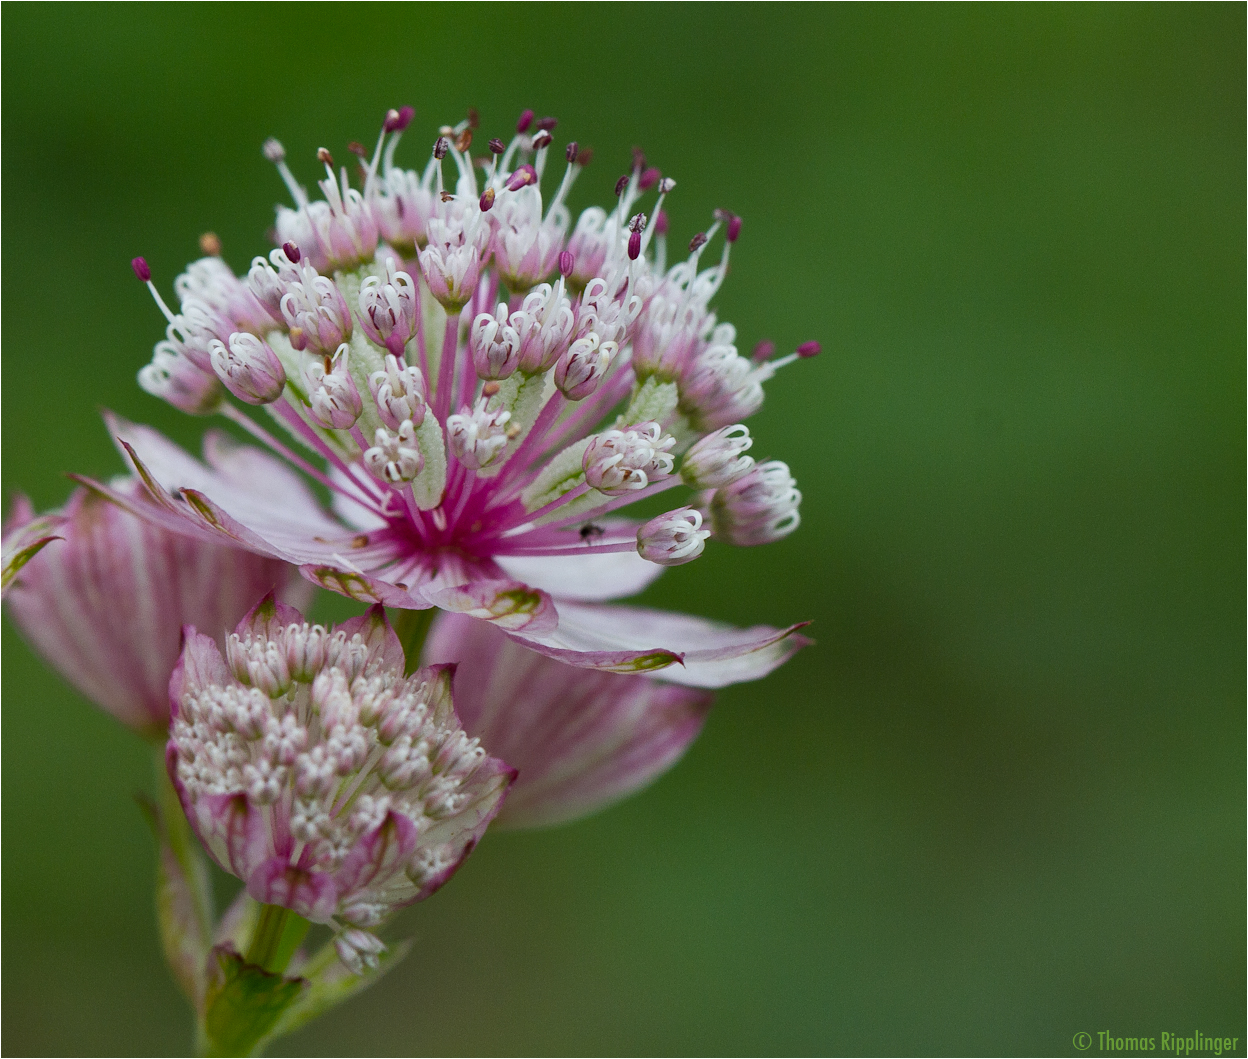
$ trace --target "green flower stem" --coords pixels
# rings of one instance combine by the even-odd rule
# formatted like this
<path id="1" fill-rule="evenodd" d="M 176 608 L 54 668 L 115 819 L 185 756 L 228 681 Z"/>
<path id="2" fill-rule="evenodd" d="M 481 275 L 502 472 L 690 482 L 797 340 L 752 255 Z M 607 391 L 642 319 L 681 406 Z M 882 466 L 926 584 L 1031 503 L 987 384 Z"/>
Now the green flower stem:
<path id="1" fill-rule="evenodd" d="M 204 945 L 208 945 L 213 934 L 215 918 L 210 878 L 205 856 L 198 840 L 192 831 L 168 772 L 165 755 L 165 743 L 162 739 L 153 749 L 160 826 L 166 842 L 184 876 L 194 908 L 195 919 Z"/>
<path id="2" fill-rule="evenodd" d="M 423 610 L 400 610 L 395 614 L 392 625 L 403 647 L 405 655 L 405 675 L 411 675 L 420 665 L 420 658 L 423 647 L 437 611 L 436 607 Z"/>
<path id="3" fill-rule="evenodd" d="M 282 906 L 263 905 L 257 924 L 245 957 L 246 961 L 270 973 L 279 974 L 284 972 L 294 953 L 310 928 L 310 922 Z"/>

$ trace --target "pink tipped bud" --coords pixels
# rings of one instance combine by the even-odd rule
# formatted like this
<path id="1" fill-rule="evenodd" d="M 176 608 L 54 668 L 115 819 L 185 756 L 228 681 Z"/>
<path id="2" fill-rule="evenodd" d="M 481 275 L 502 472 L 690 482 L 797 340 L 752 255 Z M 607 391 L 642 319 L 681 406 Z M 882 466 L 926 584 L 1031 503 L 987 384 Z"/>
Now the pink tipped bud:
<path id="1" fill-rule="evenodd" d="M 750 357 L 754 363 L 763 363 L 769 360 L 775 354 L 775 343 L 769 340 L 761 340 L 754 348 Z"/>
<path id="2" fill-rule="evenodd" d="M 818 355 L 821 351 L 821 347 L 818 342 L 812 340 L 799 345 L 795 351 L 798 357 L 805 358 L 810 358 Z"/>
<path id="3" fill-rule="evenodd" d="M 301 259 L 301 252 L 298 246 L 294 242 L 288 241 L 282 244 L 282 250 L 285 254 L 288 260 L 293 264 L 298 264 Z"/>
<path id="4" fill-rule="evenodd" d="M 558 260 L 559 271 L 565 278 L 571 275 L 575 266 L 575 256 L 569 251 L 565 250 L 560 253 Z"/>
<path id="5" fill-rule="evenodd" d="M 669 452 L 675 443 L 674 437 L 664 434 L 659 422 L 648 421 L 624 430 L 611 429 L 592 437 L 583 454 L 582 467 L 589 485 L 608 495 L 621 495 L 646 488 L 650 484 L 670 476 L 674 468 L 674 458 Z"/>
<path id="6" fill-rule="evenodd" d="M 695 509 L 687 507 L 658 516 L 640 527 L 637 534 L 637 550 L 644 559 L 662 565 L 679 565 L 696 559 L 704 549 L 706 538 L 710 536 L 710 532 L 702 528 L 702 514 Z"/>
<path id="7" fill-rule="evenodd" d="M 689 249 L 690 253 L 694 253 L 708 242 L 708 236 L 704 233 L 697 233 L 691 240 L 689 244 Z"/>
<path id="8" fill-rule="evenodd" d="M 362 414 L 363 406 L 361 397 L 348 368 L 349 347 L 343 343 L 335 356 L 332 370 L 328 372 L 318 360 L 304 370 L 304 384 L 309 400 L 309 413 L 316 422 L 327 429 L 351 429 Z"/>
<path id="9" fill-rule="evenodd" d="M 526 132 L 532 123 L 535 116 L 534 110 L 527 109 L 522 112 L 516 124 L 516 132 L 522 134 Z"/>
<path id="10" fill-rule="evenodd" d="M 666 211 L 660 210 L 657 215 L 654 222 L 656 235 L 666 235 L 669 227 L 669 220 Z"/>
<path id="11" fill-rule="evenodd" d="M 149 282 L 151 278 L 151 271 L 149 266 L 144 257 L 139 256 L 132 259 L 131 263 L 133 271 L 138 279 L 145 283 Z"/>
<path id="12" fill-rule="evenodd" d="M 731 215 L 727 223 L 726 238 L 729 243 L 735 243 L 740 234 L 742 224 L 742 220 L 739 216 Z"/>
<path id="13" fill-rule="evenodd" d="M 749 473 L 714 492 L 709 505 L 711 525 L 715 536 L 737 546 L 754 546 L 778 540 L 794 531 L 800 523 L 799 506 L 802 499 L 787 465 L 780 461 L 770 461 L 753 468 Z"/>
<path id="14" fill-rule="evenodd" d="M 565 153 L 566 158 L 569 163 L 573 164 L 577 161 L 577 157 L 579 146 L 576 141 L 572 141 L 567 146 Z"/>
<path id="15" fill-rule="evenodd" d="M 662 175 L 660 170 L 655 167 L 651 167 L 643 171 L 639 179 L 639 188 L 643 191 L 647 190 L 659 181 Z"/>
<path id="16" fill-rule="evenodd" d="M 488 147 L 491 153 L 498 155 L 504 153 L 505 149 L 505 144 L 500 138 L 494 138 L 488 141 Z"/>
<path id="17" fill-rule="evenodd" d="M 237 332 L 230 336 L 228 346 L 219 340 L 211 340 L 209 347 L 212 368 L 225 387 L 239 399 L 253 405 L 269 404 L 281 397 L 286 383 L 286 375 L 281 363 L 268 344 L 251 333 Z"/>
<path id="18" fill-rule="evenodd" d="M 618 347 L 614 341 L 602 343 L 596 333 L 592 331 L 584 337 L 576 341 L 560 356 L 555 365 L 554 378 L 555 385 L 568 400 L 578 401 L 594 392 L 605 374 Z"/>
<path id="19" fill-rule="evenodd" d="M 441 160 L 445 157 L 449 150 L 449 141 L 444 137 L 440 136 L 435 142 L 433 153 L 435 158 Z"/>
<path id="20" fill-rule="evenodd" d="M 480 196 L 479 203 L 479 207 L 482 212 L 488 212 L 494 204 L 496 193 L 494 187 L 490 187 Z"/>
<path id="21" fill-rule="evenodd" d="M 697 441 L 685 456 L 681 468 L 682 481 L 696 489 L 717 489 L 743 477 L 755 467 L 754 459 L 744 453 L 752 446 L 752 439 L 745 425 L 737 424 L 714 431 Z"/>
<path id="22" fill-rule="evenodd" d="M 628 175 L 623 175 L 616 182 L 614 190 L 614 194 L 618 197 L 621 195 L 627 186 L 630 179 Z"/>
<path id="23" fill-rule="evenodd" d="M 262 149 L 265 158 L 270 162 L 276 164 L 284 161 L 286 154 L 284 147 L 276 138 L 270 137 L 263 142 Z"/>
<path id="24" fill-rule="evenodd" d="M 368 384 L 375 403 L 379 419 L 392 430 L 398 430 L 405 420 L 415 426 L 422 425 L 426 412 L 424 376 L 416 365 L 408 366 L 391 353 L 384 358 L 384 368 L 369 375 Z"/>
<path id="25" fill-rule="evenodd" d="M 511 417 L 509 412 L 504 409 L 489 410 L 489 398 L 482 397 L 471 411 L 465 408 L 461 413 L 449 416 L 446 421 L 446 432 L 448 445 L 457 460 L 466 467 L 475 471 L 484 468 L 493 462 L 506 447 L 508 439 L 507 425 Z"/>

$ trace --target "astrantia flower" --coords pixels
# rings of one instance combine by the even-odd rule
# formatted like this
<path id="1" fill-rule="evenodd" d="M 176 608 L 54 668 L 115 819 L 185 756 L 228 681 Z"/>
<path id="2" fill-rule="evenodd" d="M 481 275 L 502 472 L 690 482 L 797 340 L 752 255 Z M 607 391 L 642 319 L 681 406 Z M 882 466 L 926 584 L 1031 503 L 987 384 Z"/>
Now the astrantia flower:
<path id="1" fill-rule="evenodd" d="M 723 630 L 698 619 L 669 617 L 658 627 L 642 612 L 598 604 L 639 591 L 666 567 L 696 559 L 708 537 L 742 545 L 774 540 L 797 527 L 799 494 L 768 471 L 761 483 L 733 489 L 753 468 L 744 420 L 762 404 L 762 385 L 784 363 L 819 351 L 812 342 L 780 361 L 739 355 L 733 326 L 718 321 L 709 303 L 725 276 L 741 219 L 723 211 L 691 241 L 689 257 L 667 269 L 664 198 L 676 185 L 639 157 L 616 184 L 613 209 L 590 208 L 573 224 L 564 200 L 590 154 L 571 143 L 558 189 L 547 199 L 541 189 L 556 122 L 525 112 L 510 143 L 495 139 L 475 158 L 473 124 L 441 128 L 421 174 L 396 167 L 395 150 L 413 115 L 392 111 L 356 188 L 323 148 L 322 200 L 311 200 L 290 172 L 280 143 L 265 144 L 295 200 L 277 215 L 278 248 L 239 279 L 215 257 L 195 263 L 178 282 L 179 312 L 165 307 L 141 258 L 134 262 L 169 320 L 168 333 L 139 381 L 150 391 L 193 413 L 218 409 L 281 459 L 247 449 L 205 468 L 150 430 L 109 420 L 148 489 L 138 511 L 160 523 L 296 563 L 309 580 L 355 598 L 407 609 L 439 607 L 495 623 L 529 647 L 571 664 L 624 672 L 665 667 L 665 679 L 708 686 L 764 675 L 802 645 L 790 629 Z M 622 507 L 683 485 L 699 491 L 694 499 L 640 525 L 617 516 Z M 332 492 L 334 514 L 326 513 L 281 461 Z M 292 449 L 243 410 L 259 404 L 296 440 Z M 701 259 L 722 232 L 723 250 L 708 268 Z"/>
<path id="2" fill-rule="evenodd" d="M 449 879 L 479 840 L 516 773 L 463 732 L 450 699 L 453 666 L 433 666 L 404 677 L 404 653 L 380 606 L 333 629 L 306 623 L 299 612 L 267 597 L 246 617 L 228 639 L 224 658 L 212 639 L 188 627 L 183 652 L 169 683 L 172 717 L 166 763 L 188 819 L 215 862 L 243 880 L 254 900 L 288 909 L 335 930 L 342 961 L 357 969 L 374 960 L 382 945 L 370 932 L 395 909 L 427 897 Z"/>
<path id="3" fill-rule="evenodd" d="M 31 536 L 52 544 L 29 561 L 17 575 L 5 600 L 11 618 L 38 653 L 82 693 L 132 728 L 163 736 L 169 719 L 168 678 L 179 655 L 182 625 L 192 624 L 222 638 L 263 594 L 274 589 L 296 602 L 310 598 L 309 587 L 286 562 L 173 532 L 138 518 L 85 487 L 74 492 L 64 510 L 36 518 L 24 498 L 20 499 L 5 532 L 5 546 Z M 117 494 L 134 497 L 136 482 L 114 484 Z"/>

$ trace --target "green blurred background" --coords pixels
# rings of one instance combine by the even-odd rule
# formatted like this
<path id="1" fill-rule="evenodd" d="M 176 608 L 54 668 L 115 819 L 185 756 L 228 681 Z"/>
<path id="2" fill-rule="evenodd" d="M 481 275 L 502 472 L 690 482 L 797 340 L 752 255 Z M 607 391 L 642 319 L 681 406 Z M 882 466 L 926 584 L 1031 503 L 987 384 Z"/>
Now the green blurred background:
<path id="1" fill-rule="evenodd" d="M 686 759 L 648 791 L 592 819 L 547 832 L 491 834 L 448 888 L 398 922 L 419 940 L 405 966 L 367 995 L 275 1049 L 278 1054 L 1071 1053 L 1074 1032 L 1245 1034 L 1244 666 L 1245 12 L 1243 5 L 978 7 L 438 5 L 8 5 L 3 12 L 4 491 L 27 490 L 41 509 L 63 502 L 70 470 L 106 476 L 122 469 L 96 413 L 104 405 L 194 445 L 203 424 L 167 410 L 133 383 L 164 324 L 127 264 L 143 252 L 165 290 L 211 228 L 237 270 L 259 251 L 282 187 L 258 146 L 277 134 L 308 181 L 316 147 L 372 140 L 386 107 L 411 102 L 419 115 L 400 158 L 421 163 L 436 126 L 479 107 L 484 133 L 504 135 L 523 106 L 560 117 L 559 134 L 597 149 L 573 205 L 606 200 L 635 143 L 679 183 L 669 210 L 678 246 L 721 204 L 746 218 L 719 313 L 737 324 L 741 343 L 822 341 L 824 356 L 780 373 L 752 426 L 761 455 L 787 459 L 805 494 L 802 529 L 782 544 L 743 553 L 720 547 L 662 578 L 647 600 L 736 622 L 814 619 L 818 644 L 764 682 L 729 689 Z M 151 785 L 148 750 L 36 661 L 6 621 L 3 634 L 3 1050 L 9 1054 L 172 1054 L 189 1047 L 189 1015 L 161 964 L 152 917 L 152 842 L 130 795 Z"/>

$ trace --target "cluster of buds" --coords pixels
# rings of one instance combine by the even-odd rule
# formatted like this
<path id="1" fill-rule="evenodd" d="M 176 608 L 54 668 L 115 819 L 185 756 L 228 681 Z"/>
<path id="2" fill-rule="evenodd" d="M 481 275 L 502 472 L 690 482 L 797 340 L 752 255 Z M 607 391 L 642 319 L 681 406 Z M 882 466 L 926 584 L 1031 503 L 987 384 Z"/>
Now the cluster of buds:
<path id="1" fill-rule="evenodd" d="M 256 606 L 228 639 L 224 658 L 213 640 L 188 627 L 183 652 L 170 684 L 172 721 L 167 752 L 169 771 L 192 827 L 218 865 L 242 879 L 254 900 L 288 909 L 338 932 L 340 956 L 355 969 L 381 946 L 369 932 L 400 907 L 428 896 L 449 878 L 477 842 L 516 774 L 464 733 L 451 703 L 451 666 L 435 666 L 404 676 L 404 654 L 380 607 L 337 628 L 309 625 L 298 612 L 269 597 Z"/>

